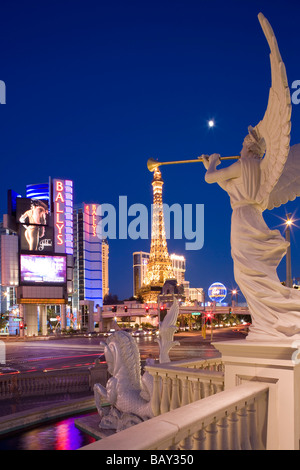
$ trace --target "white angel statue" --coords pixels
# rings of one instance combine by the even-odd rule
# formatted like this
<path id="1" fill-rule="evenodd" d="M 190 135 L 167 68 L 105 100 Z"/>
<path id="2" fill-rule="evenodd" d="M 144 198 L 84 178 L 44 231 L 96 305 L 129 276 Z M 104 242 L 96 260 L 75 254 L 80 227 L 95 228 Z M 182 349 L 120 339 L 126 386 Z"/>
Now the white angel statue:
<path id="1" fill-rule="evenodd" d="M 249 127 L 249 133 L 244 140 L 239 160 L 230 166 L 219 170 L 215 169 L 220 162 L 219 155 L 203 156 L 204 165 L 207 170 L 205 177 L 206 182 L 219 184 L 229 195 L 232 209 L 231 238 L 231 250 L 234 263 L 234 277 L 247 301 L 252 319 L 248 340 L 263 341 L 277 341 L 300 339 L 300 291 L 283 286 L 277 276 L 277 267 L 287 250 L 288 244 L 278 230 L 269 230 L 263 218 L 263 211 L 272 209 L 293 200 L 300 195 L 300 143 L 290 148 L 291 112 L 291 101 L 286 73 L 272 28 L 266 18 L 260 13 L 258 17 L 271 51 L 270 56 L 272 81 L 266 113 L 255 128 Z"/>

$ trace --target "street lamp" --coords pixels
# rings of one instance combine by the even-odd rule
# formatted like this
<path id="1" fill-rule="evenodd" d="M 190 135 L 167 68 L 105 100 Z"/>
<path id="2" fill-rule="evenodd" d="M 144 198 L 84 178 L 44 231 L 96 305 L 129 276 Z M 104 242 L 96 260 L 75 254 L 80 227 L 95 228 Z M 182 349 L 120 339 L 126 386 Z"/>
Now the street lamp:
<path id="1" fill-rule="evenodd" d="M 233 289 L 231 292 L 231 306 L 233 306 L 233 298 L 235 295 L 235 300 L 237 304 L 237 289 Z"/>
<path id="2" fill-rule="evenodd" d="M 291 214 L 287 214 L 287 219 L 285 222 L 286 226 L 285 235 L 286 240 L 289 244 L 287 249 L 286 258 L 286 286 L 291 288 L 292 286 L 292 278 L 291 261 L 291 257 L 290 236 L 290 228 L 293 223 L 293 221 L 291 218 Z"/>

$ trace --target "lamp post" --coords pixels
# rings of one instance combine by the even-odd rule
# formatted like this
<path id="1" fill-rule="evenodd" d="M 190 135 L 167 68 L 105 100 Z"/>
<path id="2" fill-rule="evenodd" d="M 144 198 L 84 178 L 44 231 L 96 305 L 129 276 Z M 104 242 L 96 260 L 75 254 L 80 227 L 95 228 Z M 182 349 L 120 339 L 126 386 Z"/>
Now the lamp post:
<path id="1" fill-rule="evenodd" d="M 235 289 L 231 291 L 231 306 L 235 306 L 237 302 L 237 289 Z M 235 295 L 235 302 L 233 305 L 233 298 Z"/>
<path id="2" fill-rule="evenodd" d="M 286 255 L 286 286 L 291 288 L 292 286 L 292 278 L 291 261 L 291 257 L 290 236 L 290 228 L 293 222 L 291 218 L 291 214 L 287 214 L 286 227 L 285 236 L 286 240 L 289 244 Z"/>

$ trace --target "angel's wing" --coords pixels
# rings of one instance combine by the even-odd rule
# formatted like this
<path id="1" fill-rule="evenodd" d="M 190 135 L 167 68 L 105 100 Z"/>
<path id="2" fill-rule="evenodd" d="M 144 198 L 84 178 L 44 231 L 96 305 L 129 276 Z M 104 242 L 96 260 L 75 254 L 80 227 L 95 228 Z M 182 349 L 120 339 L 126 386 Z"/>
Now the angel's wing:
<path id="1" fill-rule="evenodd" d="M 271 210 L 275 207 L 279 207 L 280 205 L 285 204 L 289 201 L 291 201 L 300 196 L 300 144 L 296 144 L 290 148 L 290 151 L 283 171 L 277 183 L 271 192 L 269 198 L 268 205 L 267 209 Z"/>
<path id="2" fill-rule="evenodd" d="M 282 172 L 289 153 L 291 122 L 291 101 L 286 72 L 285 67 L 280 54 L 274 33 L 267 19 L 260 13 L 258 17 L 271 51 L 270 55 L 272 83 L 270 88 L 268 104 L 264 117 L 255 128 L 259 135 L 264 138 L 266 146 L 266 153 L 261 163 L 261 177 L 260 188 L 258 194 L 258 200 L 267 202 L 268 196 L 276 184 Z"/>
<path id="3" fill-rule="evenodd" d="M 163 321 L 161 322 L 160 327 L 160 332 L 163 331 L 168 331 L 171 327 L 171 331 L 173 328 L 176 329 L 176 324 L 179 311 L 179 305 L 177 299 L 174 297 L 172 306 L 171 307 L 169 311 L 166 315 Z"/>
<path id="4" fill-rule="evenodd" d="M 176 323 L 179 311 L 179 305 L 177 300 L 174 296 L 173 303 L 169 311 L 162 322 L 159 327 L 159 338 L 156 340 L 159 344 L 160 350 L 160 354 L 159 363 L 170 362 L 169 353 L 168 355 L 170 349 L 177 344 L 180 344 L 176 341 L 173 341 L 174 335 L 176 328 Z"/>

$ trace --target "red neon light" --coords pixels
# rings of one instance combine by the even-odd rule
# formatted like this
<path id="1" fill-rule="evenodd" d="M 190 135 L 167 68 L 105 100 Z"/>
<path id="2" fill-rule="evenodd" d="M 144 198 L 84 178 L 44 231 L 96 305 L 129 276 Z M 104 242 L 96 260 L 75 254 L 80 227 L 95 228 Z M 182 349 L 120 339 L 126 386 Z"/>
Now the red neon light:
<path id="1" fill-rule="evenodd" d="M 58 192 L 57 195 L 56 199 L 54 200 L 57 202 L 59 200 L 64 203 L 65 202 L 63 196 L 62 192 Z"/>
<path id="2" fill-rule="evenodd" d="M 58 213 L 62 213 L 65 211 L 61 210 L 60 211 L 60 206 L 59 202 L 56 202 L 56 212 Z"/>
<path id="3" fill-rule="evenodd" d="M 93 233 L 93 237 L 96 237 L 96 206 L 94 203 L 92 206 L 92 223 Z"/>
<path id="4" fill-rule="evenodd" d="M 64 194 L 64 189 L 65 191 L 64 185 L 62 181 L 56 181 L 56 190 L 57 192 L 55 200 L 56 206 L 56 214 L 55 225 L 58 230 L 58 232 L 56 235 L 56 241 L 57 245 L 64 245 L 63 229 L 65 225 L 64 222 L 64 218 L 59 214 L 64 214 L 64 201 L 65 203 Z"/>

